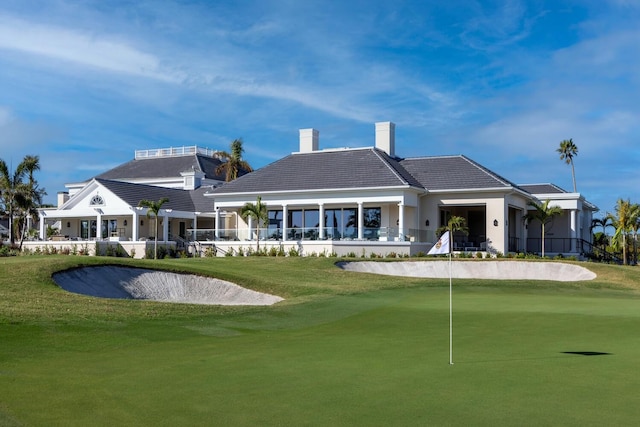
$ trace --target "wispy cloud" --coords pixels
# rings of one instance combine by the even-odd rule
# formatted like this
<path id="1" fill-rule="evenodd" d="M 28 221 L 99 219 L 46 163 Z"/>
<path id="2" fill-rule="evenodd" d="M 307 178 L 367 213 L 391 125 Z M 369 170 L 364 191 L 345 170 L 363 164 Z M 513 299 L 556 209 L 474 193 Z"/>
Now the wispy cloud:
<path id="1" fill-rule="evenodd" d="M 0 49 L 6 49 L 73 63 L 83 66 L 95 68 L 110 72 L 115 72 L 167 81 L 175 81 L 175 77 L 162 72 L 159 59 L 152 55 L 138 50 L 124 42 L 102 37 L 98 35 L 28 22 L 0 15 Z"/>

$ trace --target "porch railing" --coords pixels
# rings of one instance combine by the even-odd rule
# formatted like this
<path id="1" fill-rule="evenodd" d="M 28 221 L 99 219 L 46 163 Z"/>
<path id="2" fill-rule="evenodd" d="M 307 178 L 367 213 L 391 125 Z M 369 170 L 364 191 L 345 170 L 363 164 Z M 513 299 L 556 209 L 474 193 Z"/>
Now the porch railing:
<path id="1" fill-rule="evenodd" d="M 334 227 L 324 227 L 321 240 L 320 227 L 293 227 L 285 229 L 263 228 L 250 230 L 246 229 L 219 229 L 216 233 L 216 229 L 188 229 L 186 237 L 188 241 L 239 241 L 260 239 L 262 241 L 293 241 L 340 240 L 358 240 L 358 229 L 352 229 L 342 231 Z M 435 232 L 428 230 L 407 229 L 403 234 L 399 228 L 381 227 L 377 228 L 363 228 L 362 240 L 371 241 L 402 241 L 425 242 L 436 242 Z"/>
<path id="2" fill-rule="evenodd" d="M 544 245 L 545 253 L 570 253 L 581 252 L 581 239 L 573 238 L 544 238 Z M 542 238 L 527 238 L 527 252 L 540 253 L 542 252 Z"/>

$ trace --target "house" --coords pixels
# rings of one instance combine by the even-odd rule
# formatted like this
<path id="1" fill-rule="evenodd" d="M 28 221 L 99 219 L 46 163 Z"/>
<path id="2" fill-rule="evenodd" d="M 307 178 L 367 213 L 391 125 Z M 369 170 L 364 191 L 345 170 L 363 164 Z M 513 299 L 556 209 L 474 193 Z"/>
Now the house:
<path id="1" fill-rule="evenodd" d="M 469 230 L 468 234 L 456 233 L 452 238 L 455 251 L 476 253 L 539 252 L 541 244 L 540 227 L 523 221 L 531 202 L 551 200 L 566 212 L 547 226 L 546 254 L 580 255 L 591 240 L 590 226 L 593 212 L 598 210 L 579 193 L 569 193 L 551 184 L 517 185 L 463 155 L 401 158 L 395 152 L 395 125 L 390 122 L 375 123 L 375 144 L 364 148 L 321 149 L 318 130 L 300 129 L 299 150 L 258 170 L 227 183 L 214 172 L 221 162 L 214 151 L 192 148 L 137 151 L 133 160 L 84 182 L 67 185 L 68 191 L 61 194 L 57 209 L 41 209 L 41 241 L 29 244 L 42 244 L 46 236 L 44 223 L 57 223 L 60 233 L 55 238 L 66 243 L 95 241 L 102 245 L 118 245 L 128 253 L 134 248 L 137 257 L 144 254 L 149 240 L 155 238 L 155 220 L 147 217 L 147 211 L 138 207 L 139 200 L 169 198 L 160 213 L 158 237 L 166 246 L 184 247 L 193 253 L 202 253 L 208 246 L 219 255 L 253 248 L 259 238 L 262 248 L 296 252 L 301 254 L 412 255 L 427 251 L 437 241 L 436 232 L 452 216 L 465 217 Z M 239 215 L 243 205 L 256 202 L 258 196 L 268 208 L 268 223 L 260 225 Z"/>
<path id="2" fill-rule="evenodd" d="M 324 253 L 368 255 L 393 253 L 411 255 L 428 250 L 437 239 L 436 232 L 452 215 L 466 218 L 469 234 L 456 233 L 453 239 L 454 251 L 501 253 L 539 251 L 541 237 L 537 227 L 525 223 L 524 218 L 530 208 L 529 202 L 550 199 L 565 210 L 565 215 L 552 221 L 553 241 L 559 240 L 557 253 L 580 255 L 583 238 L 590 242 L 591 236 L 589 229 L 595 206 L 587 202 L 582 195 L 565 192 L 552 184 L 527 186 L 517 185 L 462 155 L 401 158 L 395 153 L 395 125 L 389 121 L 375 124 L 375 146 L 367 148 L 320 150 L 319 133 L 316 129 L 300 129 L 299 150 L 263 168 L 204 194 L 214 200 L 216 210 L 235 217 L 237 230 L 244 230 L 243 240 L 265 239 L 266 246 L 275 245 L 300 249 L 308 253 Z M 243 204 L 256 202 L 258 195 L 268 208 L 268 225 L 259 231 L 251 220 L 245 221 L 238 215 Z M 238 246 L 234 242 L 220 241 L 217 246 L 224 251 Z"/>
<path id="3" fill-rule="evenodd" d="M 148 209 L 137 207 L 142 199 L 157 201 L 165 197 L 169 199 L 162 207 L 158 220 L 158 239 L 165 246 L 176 248 L 184 245 L 189 238 L 188 233 L 200 227 L 213 228 L 215 215 L 211 201 L 202 195 L 215 186 L 223 184 L 225 178 L 215 172 L 222 162 L 217 152 L 199 147 L 183 147 L 166 149 L 136 151 L 133 160 L 103 173 L 85 182 L 67 184 L 68 191 L 58 193 L 58 208 L 40 209 L 40 241 L 25 242 L 25 248 L 33 250 L 42 246 L 42 242 L 47 240 L 46 226 L 54 226 L 58 233 L 48 239 L 60 248 L 81 247 L 88 242 L 99 242 L 98 246 L 92 245 L 88 251 L 105 253 L 108 247 L 117 247 L 129 254 L 145 255 L 149 242 L 156 239 L 156 218 L 148 216 Z"/>

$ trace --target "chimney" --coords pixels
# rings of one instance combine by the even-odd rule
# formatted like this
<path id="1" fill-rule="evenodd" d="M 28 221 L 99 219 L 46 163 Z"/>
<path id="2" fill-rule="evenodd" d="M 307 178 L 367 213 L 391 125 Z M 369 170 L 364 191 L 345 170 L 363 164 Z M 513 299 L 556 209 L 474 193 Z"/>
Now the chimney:
<path id="1" fill-rule="evenodd" d="M 68 192 L 58 192 L 57 195 L 57 204 L 58 208 L 59 208 L 70 199 Z"/>
<path id="2" fill-rule="evenodd" d="M 299 153 L 307 153 L 317 151 L 319 147 L 319 131 L 315 129 L 310 128 L 308 129 L 300 129 L 299 132 L 300 146 Z"/>
<path id="3" fill-rule="evenodd" d="M 376 122 L 375 125 L 375 147 L 387 153 L 390 157 L 395 157 L 395 124 L 392 122 Z"/>

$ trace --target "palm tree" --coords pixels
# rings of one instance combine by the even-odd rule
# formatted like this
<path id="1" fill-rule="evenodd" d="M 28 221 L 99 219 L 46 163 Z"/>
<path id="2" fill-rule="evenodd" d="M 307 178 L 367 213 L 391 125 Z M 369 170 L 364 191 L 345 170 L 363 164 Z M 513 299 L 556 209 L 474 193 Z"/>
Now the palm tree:
<path id="1" fill-rule="evenodd" d="M 640 206 L 637 204 L 632 204 L 629 199 L 625 200 L 619 198 L 615 209 L 616 215 L 608 214 L 608 217 L 612 220 L 613 224 L 616 229 L 613 239 L 614 244 L 618 247 L 622 244 L 623 254 L 623 264 L 627 265 L 627 247 L 626 236 L 633 228 L 635 223 L 637 223 L 640 212 Z"/>
<path id="2" fill-rule="evenodd" d="M 561 141 L 559 147 L 556 151 L 560 154 L 560 159 L 571 165 L 572 171 L 573 185 L 573 189 L 574 193 L 577 192 L 575 173 L 573 158 L 578 155 L 578 148 L 571 139 Z"/>
<path id="3" fill-rule="evenodd" d="M 242 154 L 244 150 L 242 146 L 242 139 L 236 139 L 230 144 L 231 151 L 230 153 L 226 152 L 219 152 L 218 155 L 225 161 L 216 168 L 216 174 L 225 174 L 225 181 L 228 182 L 232 181 L 238 178 L 238 175 L 241 170 L 248 172 L 254 171 L 246 161 L 242 159 Z"/>
<path id="4" fill-rule="evenodd" d="M 245 219 L 252 218 L 257 220 L 257 252 L 259 252 L 260 230 L 262 223 L 268 221 L 268 214 L 266 205 L 261 202 L 261 198 L 259 195 L 255 204 L 249 202 L 244 205 L 241 210 L 241 217 Z"/>
<path id="5" fill-rule="evenodd" d="M 542 248 L 542 253 L 541 255 L 544 259 L 545 253 L 545 236 L 546 232 L 545 230 L 546 226 L 554 217 L 563 214 L 563 209 L 559 206 L 549 206 L 550 200 L 547 200 L 541 204 L 532 201 L 527 204 L 535 209 L 525 215 L 524 219 L 529 222 L 533 220 L 538 220 L 541 224 Z"/>
<path id="6" fill-rule="evenodd" d="M 459 216 L 451 216 L 447 222 L 447 225 L 439 227 L 436 231 L 436 235 L 440 236 L 446 232 L 446 231 L 450 231 L 450 252 L 453 246 L 453 232 L 461 232 L 468 235 L 469 230 L 466 224 L 466 218 Z"/>
<path id="7" fill-rule="evenodd" d="M 606 229 L 611 226 L 613 226 L 613 223 L 608 213 L 601 218 L 596 218 L 592 219 L 591 231 L 594 237 L 594 244 L 602 246 L 603 250 L 607 243 Z M 593 230 L 598 226 L 602 227 L 602 232 L 594 233 L 593 234 Z"/>
<path id="8" fill-rule="evenodd" d="M 26 184 L 25 193 L 19 199 L 19 207 L 22 213 L 22 230 L 20 234 L 20 250 L 27 234 L 28 221 L 28 217 L 35 218 L 39 215 L 37 209 L 42 203 L 42 197 L 47 193 L 42 189 L 38 188 L 38 182 L 34 179 L 34 172 L 40 170 L 39 156 L 27 155 L 23 160 L 23 162 L 28 180 Z"/>
<path id="9" fill-rule="evenodd" d="M 0 158 L 0 201 L 9 219 L 9 225 L 10 241 L 12 245 L 15 243 L 15 232 L 14 219 L 19 216 L 21 212 L 34 211 L 33 209 L 40 203 L 44 190 L 37 189 L 37 182 L 34 178 L 34 172 L 40 169 L 39 161 L 39 157 L 27 155 L 12 173 L 10 171 L 6 163 Z M 28 175 L 29 181 L 25 183 L 24 179 Z"/>
<path id="10" fill-rule="evenodd" d="M 144 199 L 139 202 L 138 206 L 147 208 L 147 217 L 155 216 L 155 225 L 154 248 L 154 259 L 157 259 L 157 251 L 158 229 L 158 215 L 160 210 L 165 203 L 169 201 L 169 198 L 164 197 L 157 201 L 152 201 Z"/>

